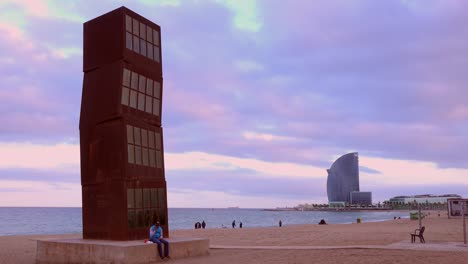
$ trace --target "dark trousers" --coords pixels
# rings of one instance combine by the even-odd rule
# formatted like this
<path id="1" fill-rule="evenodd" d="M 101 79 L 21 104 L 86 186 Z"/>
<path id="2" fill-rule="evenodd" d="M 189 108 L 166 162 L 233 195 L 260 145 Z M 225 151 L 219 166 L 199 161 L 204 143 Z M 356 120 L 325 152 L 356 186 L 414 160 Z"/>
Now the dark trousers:
<path id="1" fill-rule="evenodd" d="M 153 237 L 149 240 L 157 244 L 159 255 L 162 259 L 163 258 L 162 251 L 162 244 L 164 244 L 164 257 L 168 257 L 169 255 L 169 245 L 168 241 L 167 241 L 162 238 L 158 239 L 154 237 Z"/>

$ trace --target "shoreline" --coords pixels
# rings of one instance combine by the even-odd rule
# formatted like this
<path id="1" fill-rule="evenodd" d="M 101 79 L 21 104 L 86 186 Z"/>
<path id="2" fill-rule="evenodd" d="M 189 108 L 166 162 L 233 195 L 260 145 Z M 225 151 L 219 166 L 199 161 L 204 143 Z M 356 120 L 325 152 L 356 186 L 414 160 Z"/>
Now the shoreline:
<path id="1" fill-rule="evenodd" d="M 22 234 L 0 235 L 0 239 L 4 237 L 27 236 L 51 236 L 74 235 L 82 235 L 82 232 L 72 232 L 70 233 L 40 233 Z M 231 229 L 253 229 L 278 228 L 277 224 L 272 226 L 260 226 L 248 227 L 238 228 L 240 227 L 233 228 L 229 226 L 223 227 L 211 227 L 205 228 L 205 230 L 218 229 L 222 230 L 226 229 L 230 230 Z M 314 226 L 319 224 L 317 223 L 301 223 L 299 224 L 283 224 L 284 227 L 289 226 L 287 227 L 302 226 L 310 226 L 308 225 Z M 377 220 L 364 221 L 359 224 L 368 223 L 379 223 L 389 221 L 394 221 L 399 219 L 381 219 Z M 330 226 L 337 225 L 345 225 L 358 224 L 355 222 L 347 222 L 343 223 L 327 223 L 326 225 Z M 174 232 L 181 231 L 196 230 L 193 228 L 189 228 L 187 229 L 172 229 L 169 231 Z M 409 216 L 404 216 L 399 220 L 405 219 L 409 219 Z"/>
<path id="2" fill-rule="evenodd" d="M 410 244 L 410 238 L 409 234 L 418 228 L 418 221 L 408 219 L 386 220 L 378 222 L 365 222 L 361 223 L 320 225 L 314 224 L 286 225 L 282 227 L 219 228 L 172 230 L 169 239 L 181 237 L 194 238 L 210 238 L 210 245 L 214 247 L 208 256 L 197 257 L 186 259 L 175 259 L 170 262 L 182 264 L 190 264 L 203 263 L 209 264 L 222 263 L 271 263 L 275 264 L 286 263 L 308 264 L 314 259 L 320 259 L 320 264 L 345 263 L 354 264 L 389 263 L 444 264 L 459 263 L 459 259 L 468 259 L 468 248 L 457 251 L 443 251 L 417 250 L 417 247 L 435 246 L 453 243 L 459 244 L 463 243 L 461 219 L 449 219 L 445 213 L 440 216 L 431 212 L 422 222 L 426 229 L 424 236 L 427 244 Z M 39 235 L 22 235 L 0 236 L 0 263 L 35 263 L 36 239 L 80 238 L 81 232 L 71 234 Z M 404 247 L 394 249 L 387 247 L 396 243 L 406 243 L 408 250 Z M 298 250 L 298 248 L 317 248 L 313 250 Z M 416 245 L 416 250 L 409 248 Z"/>

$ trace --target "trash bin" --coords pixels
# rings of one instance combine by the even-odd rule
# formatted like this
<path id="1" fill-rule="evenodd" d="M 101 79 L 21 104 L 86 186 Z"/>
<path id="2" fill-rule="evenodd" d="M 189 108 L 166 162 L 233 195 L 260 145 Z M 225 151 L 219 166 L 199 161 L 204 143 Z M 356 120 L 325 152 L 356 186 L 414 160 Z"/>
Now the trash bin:
<path id="1" fill-rule="evenodd" d="M 419 218 L 418 212 L 411 212 L 409 213 L 410 215 L 410 219 L 413 220 L 418 220 Z"/>
<path id="2" fill-rule="evenodd" d="M 357 218 L 357 222 L 358 224 L 362 222 L 362 219 L 361 218 Z"/>

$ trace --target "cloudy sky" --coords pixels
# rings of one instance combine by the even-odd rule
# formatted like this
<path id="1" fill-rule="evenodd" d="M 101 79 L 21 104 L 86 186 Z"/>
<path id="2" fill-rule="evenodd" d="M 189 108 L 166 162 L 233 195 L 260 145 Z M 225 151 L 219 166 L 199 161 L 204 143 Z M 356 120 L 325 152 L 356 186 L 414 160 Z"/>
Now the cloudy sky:
<path id="1" fill-rule="evenodd" d="M 350 152 L 359 152 L 361 191 L 373 191 L 373 201 L 383 201 L 396 195 L 457 193 L 468 197 L 468 26 L 468 2 L 461 0 L 390 0 L 386 1 L 360 0 L 313 1 L 299 0 L 142 0 L 138 1 L 104 0 L 62 1 L 2 0 L 0 7 L 0 206 L 81 206 L 79 143 L 78 125 L 82 90 L 82 23 L 124 5 L 161 26 L 164 87 L 163 118 L 166 174 L 169 207 L 271 207 L 326 202 L 326 171 L 337 157 Z"/>

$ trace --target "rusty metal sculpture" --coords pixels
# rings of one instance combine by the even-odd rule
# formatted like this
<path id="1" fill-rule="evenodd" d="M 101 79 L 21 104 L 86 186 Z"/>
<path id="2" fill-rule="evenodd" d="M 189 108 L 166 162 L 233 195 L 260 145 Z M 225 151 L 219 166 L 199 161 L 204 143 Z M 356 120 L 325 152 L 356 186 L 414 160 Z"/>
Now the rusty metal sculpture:
<path id="1" fill-rule="evenodd" d="M 153 220 L 159 220 L 164 228 L 164 236 L 169 237 L 166 183 L 164 169 L 163 131 L 161 123 L 163 85 L 161 55 L 160 26 L 126 8 L 122 7 L 84 23 L 84 47 L 83 66 L 84 76 L 80 120 L 81 173 L 83 220 L 83 238 L 91 239 L 129 240 L 147 238 L 148 228 Z"/>

